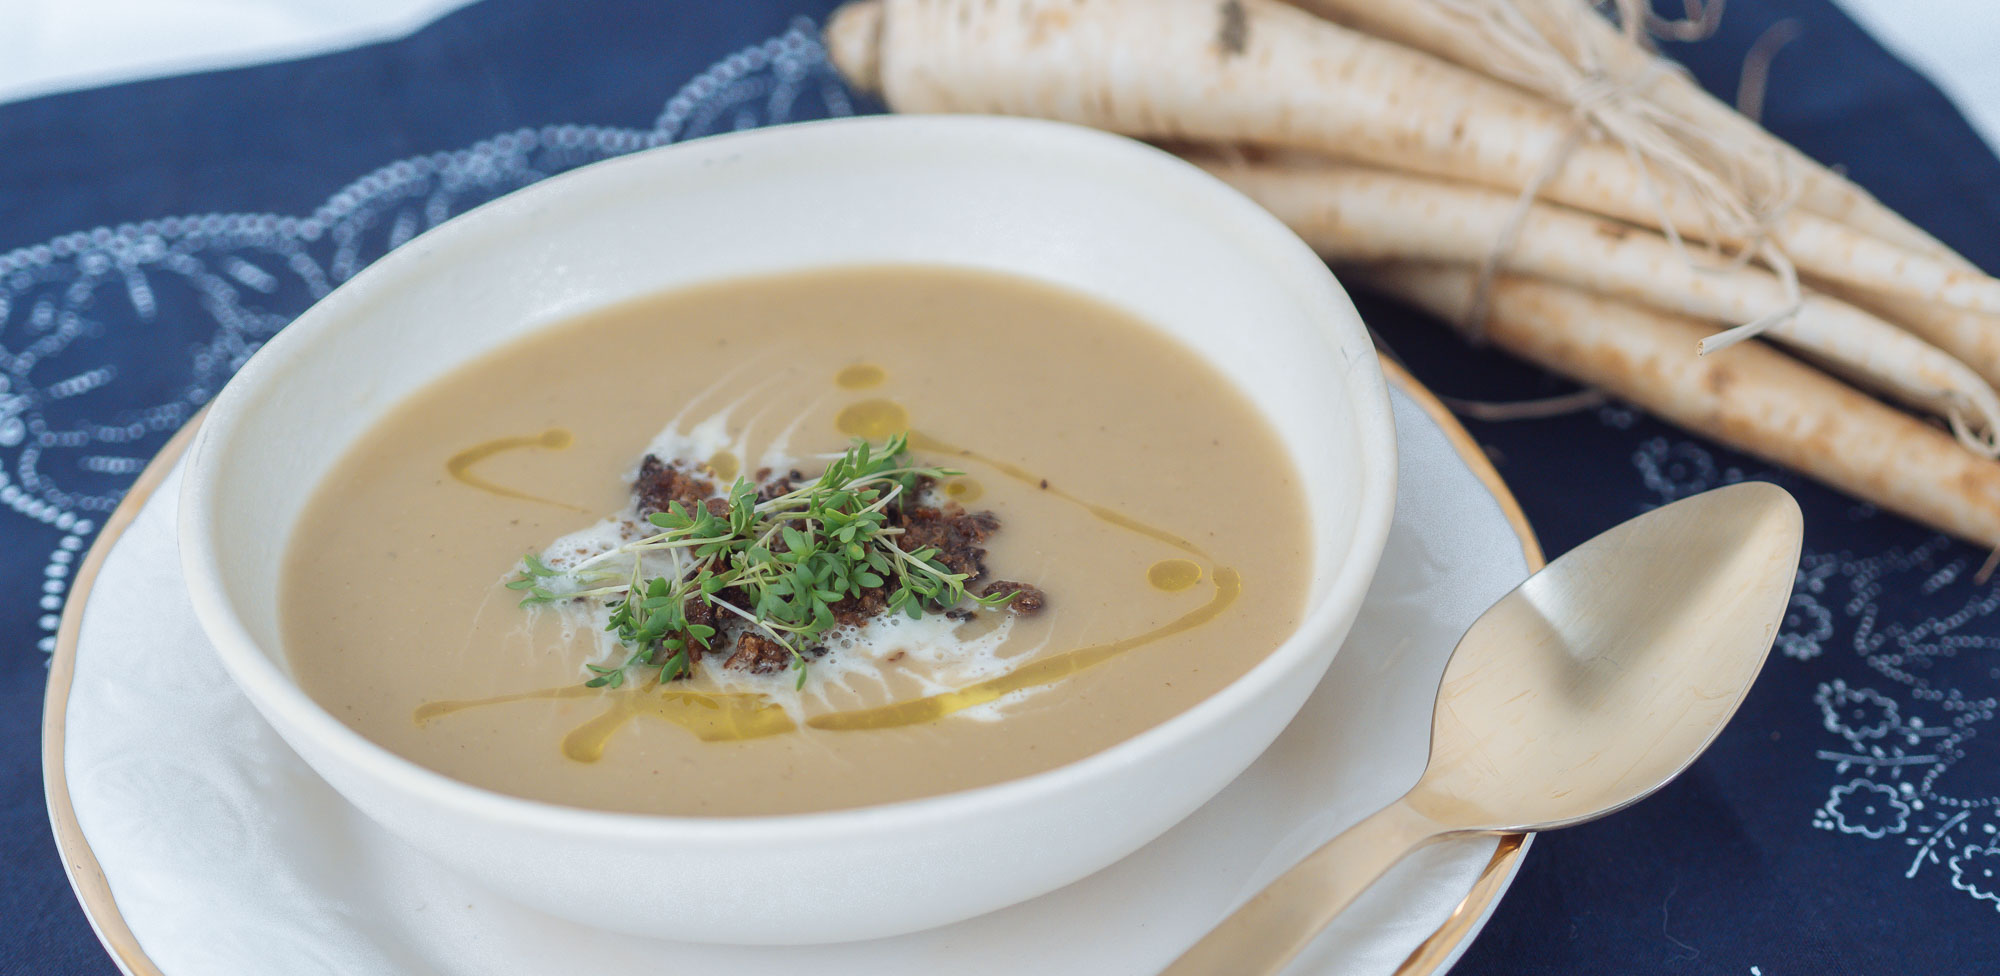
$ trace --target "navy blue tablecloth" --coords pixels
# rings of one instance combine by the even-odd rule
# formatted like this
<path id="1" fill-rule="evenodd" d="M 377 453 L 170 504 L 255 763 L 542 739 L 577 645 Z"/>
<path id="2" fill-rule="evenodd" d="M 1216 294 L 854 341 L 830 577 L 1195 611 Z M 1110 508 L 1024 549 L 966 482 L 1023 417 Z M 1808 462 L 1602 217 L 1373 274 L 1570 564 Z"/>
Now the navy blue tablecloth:
<path id="1" fill-rule="evenodd" d="M 0 974 L 112 973 L 60 872 L 41 796 L 38 728 L 52 636 L 71 568 L 136 471 L 262 341 L 356 269 L 440 219 L 552 173 L 638 148 L 746 126 L 869 110 L 829 72 L 813 38 L 827 0 L 751 3 L 484 0 L 403 40 L 302 61 L 129 85 L 0 105 L 0 540 Z M 1736 721 L 1694 769 L 1656 797 L 1613 819 L 1539 839 L 1513 890 L 1460 966 L 1463 973 L 1986 974 L 2000 969 L 2000 588 L 1970 582 L 1981 553 L 1616 406 L 1552 420 L 1473 425 L 1553 555 L 1650 506 L 1733 480 L 1770 478 L 1798 493 L 1808 515 L 1807 556 L 1778 650 Z M 1825 0 L 1736 0 L 1715 39 L 1672 51 L 1726 96 L 1749 44 L 1777 18 L 1796 18 L 1804 32 L 1775 62 L 1765 116 L 1776 132 L 1851 175 L 1985 267 L 2000 268 L 2000 163 L 1930 84 L 1889 56 Z M 1362 310 L 1423 381 L 1446 394 L 1501 400 L 1564 391 L 1566 384 L 1493 353 L 1468 350 L 1434 322 L 1365 298 Z"/>

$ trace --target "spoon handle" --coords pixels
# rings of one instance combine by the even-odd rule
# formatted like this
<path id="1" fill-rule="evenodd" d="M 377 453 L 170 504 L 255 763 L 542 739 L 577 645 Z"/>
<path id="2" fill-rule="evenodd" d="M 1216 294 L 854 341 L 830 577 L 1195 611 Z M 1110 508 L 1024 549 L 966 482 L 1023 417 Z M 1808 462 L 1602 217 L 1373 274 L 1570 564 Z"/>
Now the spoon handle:
<path id="1" fill-rule="evenodd" d="M 1409 806 L 1405 796 L 1325 843 L 1246 902 L 1164 970 L 1161 976 L 1266 976 L 1277 972 L 1304 949 L 1322 929 L 1370 885 L 1407 854 L 1445 834 L 1448 830 Z"/>

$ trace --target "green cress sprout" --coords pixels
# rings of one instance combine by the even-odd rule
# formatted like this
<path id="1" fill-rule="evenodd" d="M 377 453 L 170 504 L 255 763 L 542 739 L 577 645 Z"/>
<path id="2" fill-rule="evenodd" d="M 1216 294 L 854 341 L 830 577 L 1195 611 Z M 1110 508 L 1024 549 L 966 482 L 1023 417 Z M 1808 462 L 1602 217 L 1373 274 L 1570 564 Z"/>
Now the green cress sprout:
<path id="1" fill-rule="evenodd" d="M 946 609 L 966 600 L 965 575 L 949 572 L 933 546 L 907 552 L 896 543 L 903 530 L 889 524 L 888 506 L 914 491 L 918 479 L 958 476 L 954 469 L 913 466 L 907 458 L 907 433 L 876 447 L 859 438 L 812 483 L 760 502 L 756 486 L 739 476 L 727 492 L 724 514 L 675 502 L 647 519 L 659 531 L 557 571 L 530 554 L 506 587 L 525 592 L 522 607 L 588 599 L 617 600 L 607 625 L 631 654 L 617 667 L 590 666 L 589 687 L 622 688 L 633 668 L 656 668 L 661 682 L 693 675 L 691 650 L 707 650 L 718 629 L 689 619 L 688 605 L 698 600 L 738 618 L 787 649 L 801 689 L 808 675 L 803 649 L 836 624 L 833 605 L 870 589 L 887 588 L 887 611 L 920 617 L 928 605 Z M 664 575 L 646 576 L 641 557 L 649 553 L 667 556 L 672 568 Z M 1002 593 L 970 599 L 986 609 L 1006 604 L 1014 594 Z"/>

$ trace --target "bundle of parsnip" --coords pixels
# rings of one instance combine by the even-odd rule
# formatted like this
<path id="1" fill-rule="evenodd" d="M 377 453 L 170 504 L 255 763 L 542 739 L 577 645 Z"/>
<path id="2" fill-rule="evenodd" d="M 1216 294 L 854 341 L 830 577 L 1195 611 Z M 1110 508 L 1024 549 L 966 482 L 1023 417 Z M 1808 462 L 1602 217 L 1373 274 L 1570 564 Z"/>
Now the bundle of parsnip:
<path id="1" fill-rule="evenodd" d="M 1583 0 L 957 0 L 858 0 L 841 8 L 826 28 L 829 52 L 847 79 L 901 111 L 1030 115 L 1089 125 L 1167 144 L 1267 206 L 1354 282 L 1399 296 L 1528 359 L 1634 402 L 1673 422 L 1954 534 L 2000 550 L 2000 284 L 1854 186 L 1708 95 Z"/>

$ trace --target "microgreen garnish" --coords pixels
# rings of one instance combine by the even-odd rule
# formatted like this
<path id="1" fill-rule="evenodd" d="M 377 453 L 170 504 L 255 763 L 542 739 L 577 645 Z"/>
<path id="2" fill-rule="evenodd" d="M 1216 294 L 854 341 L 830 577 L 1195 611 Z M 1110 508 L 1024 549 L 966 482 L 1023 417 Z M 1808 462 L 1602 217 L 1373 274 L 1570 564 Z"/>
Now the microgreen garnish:
<path id="1" fill-rule="evenodd" d="M 506 587 L 523 592 L 522 607 L 575 600 L 612 601 L 607 627 L 631 653 L 616 667 L 590 665 L 589 687 L 622 688 L 633 668 L 657 669 L 659 682 L 691 675 L 694 652 L 708 650 L 718 628 L 689 618 L 689 607 L 704 604 L 738 619 L 787 650 L 801 689 L 808 674 L 803 649 L 836 624 L 834 605 L 869 589 L 886 588 L 886 611 L 918 618 L 927 608 L 948 609 L 966 600 L 966 575 L 950 572 L 933 546 L 907 551 L 896 543 L 903 530 L 890 525 L 886 508 L 914 492 L 919 478 L 952 478 L 963 472 L 909 463 L 906 433 L 876 447 L 859 438 L 813 482 L 760 502 L 756 485 L 739 476 L 729 488 L 723 512 L 675 503 L 647 518 L 658 531 L 557 571 L 530 554 Z M 1010 592 L 969 598 L 982 607 L 999 607 L 1014 597 Z"/>

